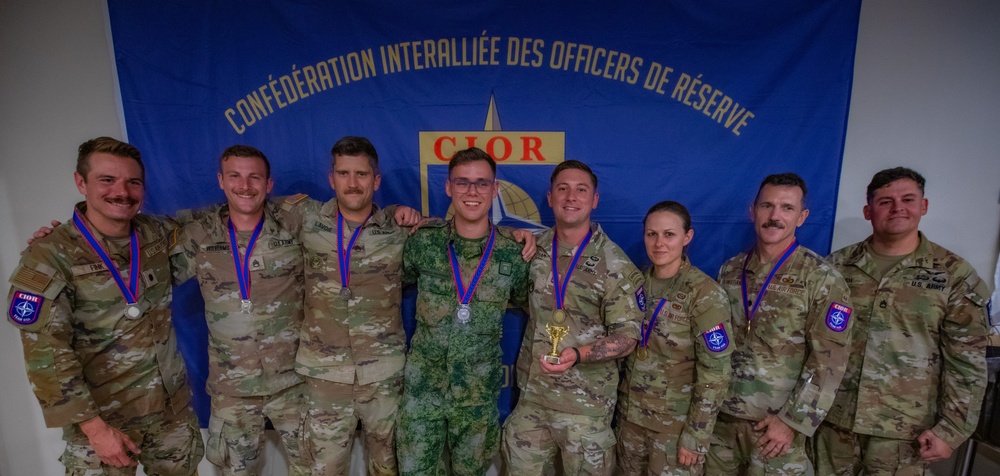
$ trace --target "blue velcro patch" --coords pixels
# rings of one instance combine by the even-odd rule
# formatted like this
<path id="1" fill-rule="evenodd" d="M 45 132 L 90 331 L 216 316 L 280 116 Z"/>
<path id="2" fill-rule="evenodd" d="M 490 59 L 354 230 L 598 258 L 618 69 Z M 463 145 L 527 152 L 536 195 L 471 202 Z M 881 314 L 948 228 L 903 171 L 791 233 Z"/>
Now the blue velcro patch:
<path id="1" fill-rule="evenodd" d="M 729 344 L 729 340 L 722 323 L 705 332 L 703 335 L 705 342 L 709 350 L 713 352 L 720 352 L 726 349 Z"/>
<path id="2" fill-rule="evenodd" d="M 640 286 L 635 293 L 636 302 L 641 312 L 646 312 L 646 297 L 644 291 L 644 286 Z"/>
<path id="3" fill-rule="evenodd" d="M 826 319 L 827 327 L 836 332 L 842 332 L 847 328 L 852 311 L 850 307 L 834 302 L 830 307 Z"/>
<path id="4" fill-rule="evenodd" d="M 16 324 L 24 325 L 28 325 L 36 322 L 40 314 L 41 308 L 45 298 L 37 295 L 21 291 L 15 291 L 12 297 L 8 313 L 9 318 Z"/>

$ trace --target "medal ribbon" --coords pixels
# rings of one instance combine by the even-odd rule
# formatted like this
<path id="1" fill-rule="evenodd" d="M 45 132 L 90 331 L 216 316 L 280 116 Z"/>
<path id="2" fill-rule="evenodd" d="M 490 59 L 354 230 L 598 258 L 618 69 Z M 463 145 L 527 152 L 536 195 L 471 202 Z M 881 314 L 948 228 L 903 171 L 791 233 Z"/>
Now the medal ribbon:
<path id="1" fill-rule="evenodd" d="M 260 222 L 256 226 L 249 239 L 246 252 L 241 262 L 238 245 L 237 234 L 235 227 L 231 220 L 228 220 L 228 230 L 232 254 L 240 291 L 241 299 L 245 301 L 250 299 L 249 295 L 250 291 L 251 279 L 249 261 L 264 225 L 264 219 L 262 215 Z"/>
<path id="2" fill-rule="evenodd" d="M 644 325 L 642 331 L 640 347 L 644 348 L 648 346 L 648 342 L 660 311 L 667 301 L 668 299 L 662 298 L 657 305 L 649 322 L 648 326 Z"/>
<path id="3" fill-rule="evenodd" d="M 73 220 L 76 227 L 102 261 L 111 274 L 127 303 L 131 305 L 137 303 L 137 286 L 139 278 L 139 274 L 141 257 L 137 234 L 133 226 L 130 235 L 129 282 L 127 286 L 119 271 L 114 263 L 101 245 L 89 230 L 86 225 L 78 210 L 74 210 Z"/>
<path id="4" fill-rule="evenodd" d="M 371 218 L 372 214 L 370 213 L 363 223 L 357 227 L 353 232 L 346 249 L 344 249 L 343 231 L 344 223 L 344 218 L 338 209 L 337 227 L 338 236 L 337 238 L 339 270 L 341 277 L 341 284 L 343 288 L 348 288 L 350 279 L 350 258 L 353 247 L 363 228 L 363 224 Z"/>
<path id="5" fill-rule="evenodd" d="M 763 283 L 757 296 L 756 301 L 751 309 L 748 301 L 746 269 L 754 253 L 752 251 L 748 253 L 742 268 L 741 281 L 741 287 L 744 310 L 748 323 L 752 320 L 767 291 L 768 285 L 776 273 L 783 264 L 798 247 L 798 241 L 794 240 L 786 249 L 780 258 L 775 264 Z"/>
<path id="6" fill-rule="evenodd" d="M 466 305 L 470 302 L 475 290 L 479 283 L 483 272 L 488 262 L 493 250 L 496 230 L 495 227 L 491 227 L 489 238 L 482 256 L 476 270 L 469 283 L 467 290 L 462 279 L 459 265 L 452 241 L 449 241 L 448 246 L 449 257 L 458 299 L 461 304 Z"/>
<path id="7" fill-rule="evenodd" d="M 566 291 L 571 276 L 579 259 L 582 255 L 592 236 L 593 231 L 589 229 L 587 234 L 579 246 L 568 267 L 565 278 L 561 286 L 559 283 L 559 278 L 557 260 L 559 254 L 558 247 L 557 234 L 553 232 L 552 251 L 551 253 L 552 257 L 551 263 L 553 272 L 553 280 L 556 309 L 562 310 Z"/>

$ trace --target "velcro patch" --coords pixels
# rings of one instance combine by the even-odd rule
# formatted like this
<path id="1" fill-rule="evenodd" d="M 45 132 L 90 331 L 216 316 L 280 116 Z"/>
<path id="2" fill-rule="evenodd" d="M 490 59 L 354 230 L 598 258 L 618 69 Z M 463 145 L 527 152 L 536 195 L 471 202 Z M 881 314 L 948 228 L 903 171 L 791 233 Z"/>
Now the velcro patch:
<path id="1" fill-rule="evenodd" d="M 30 290 L 38 292 L 43 292 L 51 282 L 52 278 L 45 274 L 34 269 L 21 266 L 17 270 L 11 279 L 12 283 Z"/>
<path id="2" fill-rule="evenodd" d="M 646 297 L 644 291 L 644 286 L 640 286 L 635 293 L 635 296 L 638 307 L 641 312 L 646 312 Z"/>
<path id="3" fill-rule="evenodd" d="M 850 307 L 835 302 L 831 304 L 826 317 L 826 325 L 832 330 L 836 332 L 842 332 L 847 328 L 852 311 Z"/>
<path id="4" fill-rule="evenodd" d="M 30 325 L 37 321 L 45 298 L 41 296 L 21 291 L 14 291 L 8 313 L 9 318 L 15 323 L 21 325 Z"/>
<path id="5" fill-rule="evenodd" d="M 720 352 L 728 348 L 729 343 L 729 339 L 722 324 L 720 324 L 703 333 L 704 340 L 708 349 L 713 352 Z"/>

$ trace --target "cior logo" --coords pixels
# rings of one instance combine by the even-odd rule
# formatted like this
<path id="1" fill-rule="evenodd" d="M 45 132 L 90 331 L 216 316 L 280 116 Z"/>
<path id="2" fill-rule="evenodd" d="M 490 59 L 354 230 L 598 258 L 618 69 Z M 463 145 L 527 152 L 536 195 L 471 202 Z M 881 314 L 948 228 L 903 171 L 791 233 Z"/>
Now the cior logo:
<path id="1" fill-rule="evenodd" d="M 495 99 L 491 97 L 483 131 L 419 131 L 420 180 L 422 213 L 430 216 L 428 168 L 435 166 L 446 166 L 455 152 L 471 147 L 481 148 L 497 162 L 498 167 L 521 166 L 555 165 L 565 160 L 565 132 L 543 132 L 503 131 L 498 114 Z M 492 204 L 491 219 L 494 224 L 506 221 L 515 226 L 526 228 L 545 228 L 541 223 L 537 204 L 532 198 L 532 194 L 511 182 L 498 179 L 499 194 Z M 445 218 L 450 218 L 453 212 L 449 207 Z M 535 196 L 544 195 L 544 191 L 538 191 Z"/>

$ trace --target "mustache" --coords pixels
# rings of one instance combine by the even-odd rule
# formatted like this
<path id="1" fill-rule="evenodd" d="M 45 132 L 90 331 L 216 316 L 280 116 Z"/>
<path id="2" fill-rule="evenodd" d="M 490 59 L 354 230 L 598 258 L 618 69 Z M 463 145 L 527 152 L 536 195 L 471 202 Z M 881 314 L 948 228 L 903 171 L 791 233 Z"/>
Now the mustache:
<path id="1" fill-rule="evenodd" d="M 360 188 L 348 188 L 342 193 L 347 194 L 362 194 L 363 192 L 364 191 Z"/>
<path id="2" fill-rule="evenodd" d="M 774 220 L 769 220 L 762 225 L 762 228 L 772 228 L 783 229 L 785 228 L 784 224 L 778 221 Z"/>

